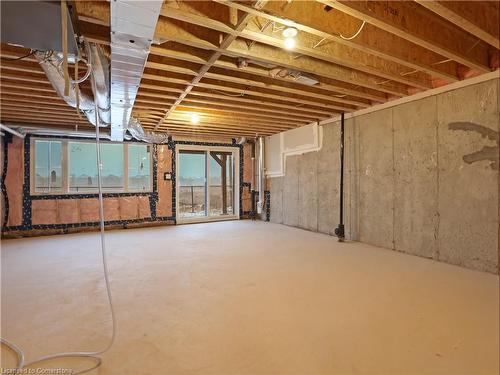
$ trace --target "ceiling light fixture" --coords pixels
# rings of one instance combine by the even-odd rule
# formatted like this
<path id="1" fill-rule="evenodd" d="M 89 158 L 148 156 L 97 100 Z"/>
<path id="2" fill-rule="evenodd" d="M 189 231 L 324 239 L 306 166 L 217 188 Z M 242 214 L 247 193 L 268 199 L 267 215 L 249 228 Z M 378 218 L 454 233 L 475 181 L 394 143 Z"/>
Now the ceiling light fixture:
<path id="1" fill-rule="evenodd" d="M 297 36 L 298 32 L 298 31 L 296 28 L 292 27 L 286 27 L 282 32 L 283 37 L 288 38 L 293 38 Z"/>
<path id="2" fill-rule="evenodd" d="M 285 39 L 284 40 L 284 45 L 285 49 L 291 50 L 296 46 L 296 42 L 295 37 L 297 36 L 298 32 L 297 28 L 291 27 L 287 27 L 282 31 L 282 35 Z"/>
<path id="3" fill-rule="evenodd" d="M 295 39 L 293 38 L 286 38 L 284 41 L 284 45 L 285 49 L 291 50 L 295 47 L 296 43 Z"/>
<path id="4" fill-rule="evenodd" d="M 191 113 L 191 122 L 194 124 L 198 124 L 200 119 L 199 115 L 197 113 L 193 113 L 192 115 Z"/>

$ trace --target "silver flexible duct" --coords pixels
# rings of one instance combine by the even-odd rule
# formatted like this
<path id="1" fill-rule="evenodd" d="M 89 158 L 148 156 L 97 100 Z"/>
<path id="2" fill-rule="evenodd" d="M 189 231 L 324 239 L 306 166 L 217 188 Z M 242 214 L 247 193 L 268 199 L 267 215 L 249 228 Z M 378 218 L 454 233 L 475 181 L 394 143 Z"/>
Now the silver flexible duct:
<path id="1" fill-rule="evenodd" d="M 145 132 L 142 126 L 138 120 L 132 117 L 131 118 L 127 127 L 127 130 L 133 138 L 142 141 L 149 143 L 162 144 L 168 143 L 168 134 L 164 134 L 151 132 Z"/>
<path id="2" fill-rule="evenodd" d="M 92 74 L 96 77 L 95 94 L 99 108 L 99 116 L 102 126 L 107 126 L 110 124 L 109 69 L 109 60 L 104 54 L 101 48 L 94 44 L 89 44 L 87 50 L 89 62 L 92 70 Z M 61 98 L 69 105 L 75 109 L 77 105 L 76 98 L 76 84 L 70 81 L 69 94 L 65 97 L 64 92 L 65 83 L 62 68 L 63 57 L 62 54 L 51 51 L 42 52 L 37 50 L 35 57 L 46 74 L 53 87 Z M 95 108 L 93 98 L 80 91 L 79 98 L 79 108 L 85 115 L 90 123 L 95 126 Z"/>
<path id="3" fill-rule="evenodd" d="M 111 122 L 110 91 L 110 61 L 99 46 L 93 43 L 86 44 L 89 63 L 94 81 L 93 92 L 98 106 L 100 126 L 109 126 Z M 64 96 L 64 76 L 62 70 L 62 54 L 50 51 L 44 52 L 36 51 L 35 55 L 39 63 L 43 69 L 52 85 L 60 97 L 70 106 L 76 108 L 76 82 L 70 81 L 69 95 Z M 125 139 L 135 138 L 137 140 L 149 143 L 163 144 L 168 142 L 168 135 L 157 133 L 144 131 L 140 123 L 137 119 L 131 118 L 126 128 L 130 135 L 125 137 Z M 80 101 L 79 108 L 84 113 L 91 124 L 96 125 L 95 108 L 94 99 L 82 92 L 80 92 Z"/>

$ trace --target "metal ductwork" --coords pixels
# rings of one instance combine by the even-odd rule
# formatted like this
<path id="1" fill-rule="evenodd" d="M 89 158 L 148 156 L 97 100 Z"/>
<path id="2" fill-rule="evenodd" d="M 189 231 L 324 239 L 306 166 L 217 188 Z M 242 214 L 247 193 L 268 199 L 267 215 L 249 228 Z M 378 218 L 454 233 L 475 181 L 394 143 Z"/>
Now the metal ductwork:
<path id="1" fill-rule="evenodd" d="M 122 141 L 132 137 L 140 141 L 151 143 L 168 143 L 168 135 L 144 131 L 139 121 L 131 117 L 131 113 L 141 80 L 163 1 L 159 0 L 143 1 L 114 0 L 111 4 L 111 60 L 104 52 L 101 47 L 93 43 L 86 43 L 87 66 L 90 70 L 80 82 L 92 74 L 94 80 L 93 93 L 97 103 L 100 126 L 110 126 L 110 140 L 115 141 Z M 36 51 L 35 55 L 38 61 L 58 95 L 71 107 L 77 108 L 76 83 L 70 79 L 68 95 L 64 95 L 65 80 L 62 68 L 63 64 L 63 53 L 52 51 Z M 95 106 L 94 99 L 80 90 L 79 97 L 79 107 L 91 124 L 96 125 Z"/>
<path id="2" fill-rule="evenodd" d="M 128 124 L 127 128 L 128 132 L 132 135 L 132 137 L 138 140 L 149 143 L 162 144 L 168 143 L 169 139 L 168 138 L 168 134 L 164 133 L 165 134 L 150 132 L 145 132 L 140 123 L 137 119 L 131 118 Z"/>
<path id="3" fill-rule="evenodd" d="M 99 109 L 99 117 L 101 126 L 109 126 L 110 122 L 109 74 L 109 60 L 100 47 L 94 44 L 89 44 L 87 49 L 88 69 L 90 69 L 96 80 L 96 88 L 94 95 L 96 96 Z M 76 83 L 70 80 L 69 87 L 69 95 L 64 95 L 65 80 L 62 68 L 63 54 L 52 51 L 41 52 L 37 51 L 35 56 L 58 95 L 70 106 L 74 108 L 77 108 L 76 89 Z M 95 107 L 93 98 L 83 92 L 79 92 L 79 108 L 85 115 L 90 123 L 95 126 Z"/>
<path id="4" fill-rule="evenodd" d="M 129 132 L 133 134 L 147 136 L 136 120 L 130 121 L 131 113 L 139 87 L 143 72 L 148 56 L 163 1 L 159 0 L 149 1 L 138 1 L 117 0 L 110 2 L 111 20 L 111 102 L 112 106 L 111 115 L 111 139 L 122 142 L 126 128 L 130 127 Z"/>

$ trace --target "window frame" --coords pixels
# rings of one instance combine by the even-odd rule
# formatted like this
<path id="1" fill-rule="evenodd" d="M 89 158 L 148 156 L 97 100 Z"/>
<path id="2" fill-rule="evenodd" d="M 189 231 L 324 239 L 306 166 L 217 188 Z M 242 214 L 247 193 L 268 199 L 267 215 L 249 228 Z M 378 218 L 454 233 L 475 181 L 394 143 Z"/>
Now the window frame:
<path id="1" fill-rule="evenodd" d="M 53 138 L 31 137 L 30 142 L 30 195 L 37 196 L 78 195 L 95 195 L 99 193 L 87 191 L 83 192 L 70 191 L 69 180 L 69 151 L 68 144 L 77 142 L 86 143 L 97 143 L 91 139 Z M 100 144 L 119 144 L 123 145 L 123 155 L 124 159 L 123 166 L 123 174 L 124 182 L 123 190 L 109 191 L 102 192 L 106 194 L 149 193 L 153 193 L 153 150 L 152 145 L 139 142 L 114 142 L 101 140 Z M 62 186 L 61 191 L 45 192 L 37 192 L 35 185 L 35 172 L 36 160 L 35 141 L 56 141 L 61 142 L 61 152 Z M 129 189 L 129 173 L 128 146 L 132 144 L 150 147 L 149 156 L 149 189 L 144 190 L 138 189 Z"/>
<path id="2" fill-rule="evenodd" d="M 180 201 L 179 197 L 180 191 L 180 178 L 176 178 L 175 183 L 175 196 L 176 200 L 175 204 L 177 215 L 176 223 L 181 224 L 203 222 L 234 220 L 240 219 L 240 148 L 233 146 L 195 145 L 189 144 L 176 144 L 175 151 L 175 174 L 180 177 L 180 155 L 182 151 L 195 152 L 200 152 L 207 155 L 205 162 L 206 173 L 205 178 L 205 205 L 207 209 L 207 215 L 198 217 L 182 217 L 178 214 L 180 211 Z M 232 153 L 233 157 L 233 178 L 234 182 L 233 187 L 234 194 L 233 197 L 233 214 L 223 215 L 209 215 L 210 200 L 208 184 L 210 178 L 209 161 L 210 152 L 225 152 Z"/>

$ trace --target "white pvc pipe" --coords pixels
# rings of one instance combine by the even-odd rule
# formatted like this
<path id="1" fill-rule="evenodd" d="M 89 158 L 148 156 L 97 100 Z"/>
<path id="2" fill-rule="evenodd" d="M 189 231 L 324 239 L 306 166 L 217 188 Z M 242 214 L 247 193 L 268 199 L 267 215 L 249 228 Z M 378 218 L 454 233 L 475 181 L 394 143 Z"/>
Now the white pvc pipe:
<path id="1" fill-rule="evenodd" d="M 257 213 L 260 214 L 262 213 L 264 198 L 264 141 L 263 137 L 259 137 L 258 140 L 259 147 L 258 166 L 258 185 L 259 197 L 257 205 Z"/>
<path id="2" fill-rule="evenodd" d="M 14 130 L 7 126 L 3 124 L 0 124 L 0 129 L 2 129 L 20 138 L 24 139 L 25 137 L 25 135 Z"/>

